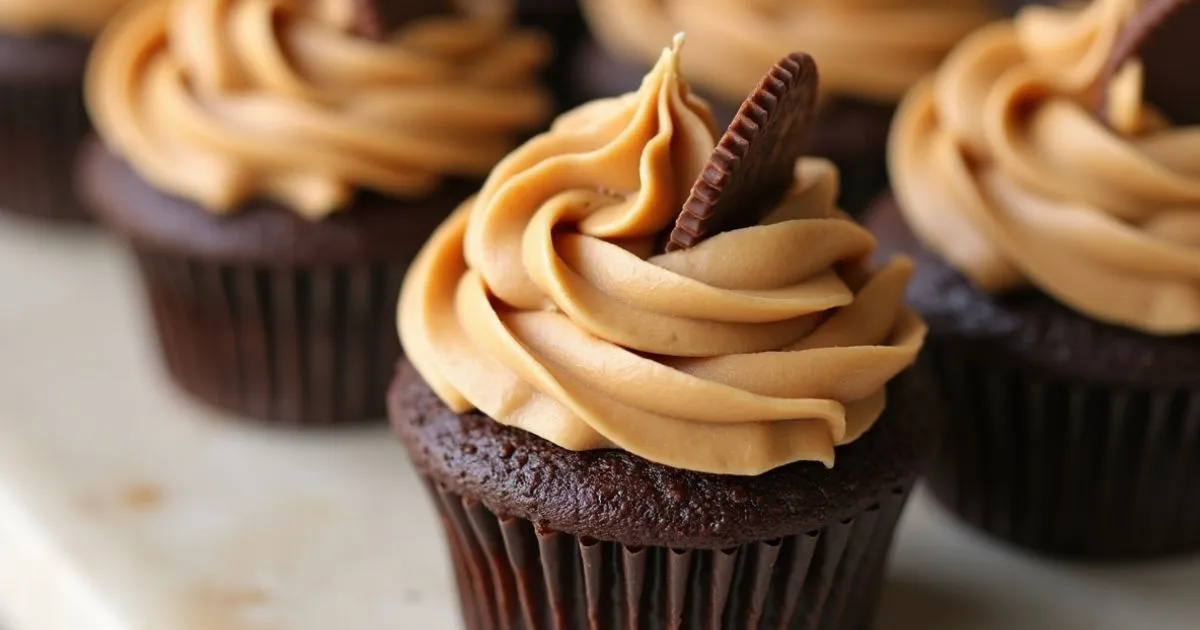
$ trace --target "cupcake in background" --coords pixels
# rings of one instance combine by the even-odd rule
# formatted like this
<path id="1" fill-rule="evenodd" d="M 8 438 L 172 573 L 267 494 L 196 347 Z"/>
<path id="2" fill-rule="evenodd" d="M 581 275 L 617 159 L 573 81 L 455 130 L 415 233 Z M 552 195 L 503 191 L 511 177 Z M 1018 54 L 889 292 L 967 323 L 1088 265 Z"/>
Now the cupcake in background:
<path id="1" fill-rule="evenodd" d="M 393 330 L 394 303 L 407 264 L 434 227 L 478 187 L 491 168 L 524 136 L 544 125 L 551 112 L 550 96 L 537 79 L 551 51 L 542 35 L 513 28 L 507 8 L 495 2 L 403 15 L 393 24 L 387 11 L 362 15 L 372 4 L 351 0 L 267 4 L 254 0 L 149 1 L 121 14 L 98 42 L 87 76 L 87 101 L 101 139 L 87 145 L 78 168 L 82 191 L 99 217 L 130 241 L 137 256 L 167 368 L 180 386 L 209 403 L 253 419 L 293 425 L 329 424 L 384 417 L 385 392 L 399 349 Z"/>
<path id="2" fill-rule="evenodd" d="M 867 220 L 885 252 L 905 252 L 918 260 L 909 299 L 931 326 L 928 353 L 953 407 L 949 436 L 929 481 L 938 498 L 966 521 L 1010 543 L 1046 554 L 1084 558 L 1142 558 L 1200 550 L 1200 168 L 1200 103 L 1190 63 L 1178 57 L 1200 30 L 1200 4 L 1177 4 L 1185 10 L 1172 17 L 1148 13 L 1171 7 L 1170 3 L 1129 0 L 1098 0 L 1091 5 L 1072 8 L 1027 7 L 1014 19 L 987 26 L 965 40 L 932 78 L 915 88 L 900 108 L 893 130 L 890 161 L 894 198 L 882 201 Z"/>
<path id="3" fill-rule="evenodd" d="M 87 217 L 73 192 L 71 175 L 77 147 L 90 130 L 81 95 L 84 69 L 91 42 L 105 24 L 129 0 L 0 0 L 0 211 L 57 219 L 83 219 Z"/>
<path id="4" fill-rule="evenodd" d="M 697 91 L 712 101 L 719 125 L 727 124 L 746 93 L 753 87 L 760 70 L 791 49 L 804 49 L 822 66 L 823 102 L 810 146 L 811 153 L 832 159 L 842 175 L 841 207 L 852 212 L 860 210 L 886 186 L 885 145 L 889 123 L 895 106 L 906 90 L 932 70 L 959 39 L 994 16 L 988 0 L 711 0 L 582 0 L 586 18 L 599 44 L 588 47 L 578 56 L 576 73 L 578 94 L 587 99 L 621 93 L 635 88 L 645 68 L 658 57 L 660 43 L 678 31 L 687 31 L 691 50 L 690 74 Z"/>
<path id="5" fill-rule="evenodd" d="M 871 625 L 896 522 L 940 423 L 939 407 L 920 374 L 909 369 L 921 346 L 925 325 L 901 302 L 911 263 L 900 258 L 877 270 L 867 263 L 875 240 L 836 208 L 837 171 L 826 159 L 798 158 L 816 101 L 815 66 L 807 55 L 789 55 L 758 86 L 718 145 L 709 107 L 690 93 L 680 71 L 680 38 L 632 94 L 587 104 L 565 115 L 498 165 L 481 191 L 440 227 L 412 265 L 400 299 L 399 329 L 407 354 L 390 391 L 392 423 L 441 511 L 467 628 L 755 628 L 857 630 Z"/>

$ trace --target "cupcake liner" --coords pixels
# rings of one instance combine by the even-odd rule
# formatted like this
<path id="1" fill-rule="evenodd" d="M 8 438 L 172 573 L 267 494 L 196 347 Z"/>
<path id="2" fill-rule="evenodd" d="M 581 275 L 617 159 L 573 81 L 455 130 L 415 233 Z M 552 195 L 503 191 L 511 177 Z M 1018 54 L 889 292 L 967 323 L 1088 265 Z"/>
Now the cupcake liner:
<path id="1" fill-rule="evenodd" d="M 865 630 L 872 622 L 877 609 L 888 550 L 910 486 L 895 486 L 853 517 L 813 532 L 721 550 L 632 547 L 549 530 L 527 520 L 499 515 L 478 502 L 427 480 L 448 541 L 467 630 Z"/>
<path id="2" fill-rule="evenodd" d="M 245 264 L 221 264 L 142 249 L 137 253 L 164 359 L 171 375 L 184 389 L 212 405 L 256 420 L 289 425 L 325 425 L 385 417 L 386 390 L 400 350 L 394 326 L 394 307 L 406 266 L 398 263 L 308 268 L 270 267 Z"/>
<path id="3" fill-rule="evenodd" d="M 91 130 L 82 99 L 81 87 L 78 82 L 46 82 L 20 81 L 0 85 L 0 209 L 15 213 L 59 220 L 86 220 L 90 217 L 76 198 L 72 178 L 76 153 L 81 141 Z"/>
<path id="4" fill-rule="evenodd" d="M 1074 381 L 1028 368 L 1005 366 L 953 340 L 938 339 L 928 344 L 927 359 L 941 380 L 954 418 L 928 479 L 936 498 L 971 524 L 1003 540 L 1048 555 L 1086 559 L 1137 559 L 1200 550 L 1200 392 L 1194 389 L 1118 386 Z"/>

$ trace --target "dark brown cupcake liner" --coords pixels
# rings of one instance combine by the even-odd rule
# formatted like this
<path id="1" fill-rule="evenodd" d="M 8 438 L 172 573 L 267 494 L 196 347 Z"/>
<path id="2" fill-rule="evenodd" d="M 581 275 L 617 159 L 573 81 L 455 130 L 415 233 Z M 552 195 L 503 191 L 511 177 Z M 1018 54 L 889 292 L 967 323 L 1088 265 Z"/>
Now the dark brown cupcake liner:
<path id="1" fill-rule="evenodd" d="M 172 377 L 185 390 L 208 403 L 247 418 L 285 425 L 326 425 L 384 418 L 387 386 L 400 353 L 393 312 L 406 265 L 398 262 L 326 267 L 272 267 L 248 264 L 222 264 L 135 246 L 164 360 Z"/>
<path id="2" fill-rule="evenodd" d="M 0 209 L 14 213 L 51 219 L 82 221 L 90 218 L 75 196 L 72 175 L 76 153 L 81 142 L 91 129 L 82 101 L 80 82 L 48 82 L 31 80 L 18 82 L 0 81 Z"/>
<path id="3" fill-rule="evenodd" d="M 959 340 L 933 338 L 927 347 L 927 359 L 941 380 L 952 412 L 945 442 L 928 477 L 937 498 L 967 522 L 1003 540 L 1043 554 L 1080 559 L 1139 559 L 1200 550 L 1200 389 L 1173 387 L 1156 388 L 1077 381 L 1026 366 L 1007 365 Z"/>
<path id="4" fill-rule="evenodd" d="M 888 550 L 911 486 L 894 487 L 855 516 L 812 532 L 723 550 L 634 547 L 549 530 L 527 520 L 498 515 L 480 503 L 427 480 L 447 537 L 467 630 L 866 630 L 877 612 Z"/>

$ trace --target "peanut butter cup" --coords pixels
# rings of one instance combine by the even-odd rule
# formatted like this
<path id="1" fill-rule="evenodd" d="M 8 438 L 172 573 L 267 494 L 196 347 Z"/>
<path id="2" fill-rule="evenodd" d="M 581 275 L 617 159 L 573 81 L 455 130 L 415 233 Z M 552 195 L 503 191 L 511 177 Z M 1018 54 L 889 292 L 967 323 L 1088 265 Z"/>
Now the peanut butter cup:
<path id="1" fill-rule="evenodd" d="M 816 108 L 819 79 L 816 65 L 809 55 L 794 53 L 785 57 L 774 66 L 740 107 L 733 121 L 720 140 L 696 182 L 669 237 L 668 251 L 691 248 L 712 234 L 756 224 L 784 195 L 793 182 L 796 162 L 803 155 Z"/>

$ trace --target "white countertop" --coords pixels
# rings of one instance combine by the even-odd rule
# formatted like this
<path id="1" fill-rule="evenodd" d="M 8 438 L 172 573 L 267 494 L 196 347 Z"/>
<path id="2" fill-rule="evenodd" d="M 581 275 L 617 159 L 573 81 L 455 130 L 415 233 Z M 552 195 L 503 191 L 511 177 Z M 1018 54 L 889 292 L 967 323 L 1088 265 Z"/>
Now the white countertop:
<path id="1" fill-rule="evenodd" d="M 229 421 L 177 394 L 159 371 L 130 258 L 110 239 L 96 231 L 33 224 L 0 215 L 0 607 L 15 630 L 374 630 L 458 628 L 452 586 L 434 518 L 421 489 L 386 427 L 299 433 L 250 427 Z M 878 630 L 1194 630 L 1200 626 L 1200 560 L 1135 567 L 1091 568 L 1041 562 L 998 547 L 956 524 L 920 495 L 903 522 Z"/>

